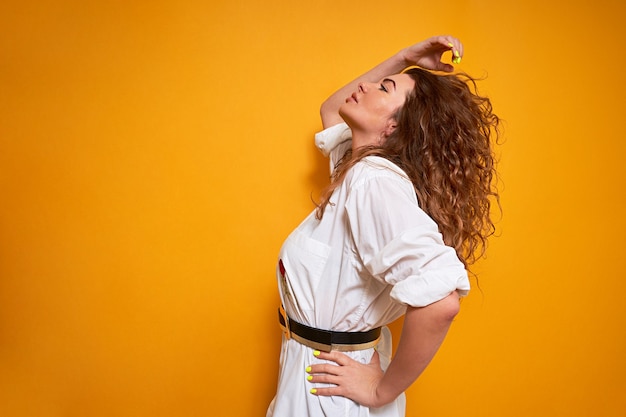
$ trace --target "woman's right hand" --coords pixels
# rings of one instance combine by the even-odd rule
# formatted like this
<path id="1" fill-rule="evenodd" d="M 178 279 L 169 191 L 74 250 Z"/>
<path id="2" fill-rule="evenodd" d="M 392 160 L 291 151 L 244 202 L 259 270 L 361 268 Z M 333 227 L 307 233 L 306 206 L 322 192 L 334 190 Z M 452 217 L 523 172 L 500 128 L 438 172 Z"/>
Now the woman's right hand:
<path id="1" fill-rule="evenodd" d="M 445 35 L 440 36 L 434 36 L 402 50 L 401 53 L 408 67 L 414 65 L 427 69 L 440 71 L 451 72 L 455 69 L 451 64 L 446 64 L 441 61 L 443 54 L 448 51 L 452 51 L 452 62 L 456 64 L 460 63 L 463 52 L 463 45 L 456 37 Z"/>

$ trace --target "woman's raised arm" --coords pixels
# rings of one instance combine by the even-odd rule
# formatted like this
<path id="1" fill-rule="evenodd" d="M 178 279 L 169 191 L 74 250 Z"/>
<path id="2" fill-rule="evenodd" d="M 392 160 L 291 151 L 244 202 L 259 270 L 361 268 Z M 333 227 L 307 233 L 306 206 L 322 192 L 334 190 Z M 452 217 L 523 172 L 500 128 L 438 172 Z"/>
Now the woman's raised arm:
<path id="1" fill-rule="evenodd" d="M 323 127 L 326 128 L 337 124 L 343 121 L 339 114 L 339 108 L 351 94 L 357 90 L 359 82 L 376 82 L 389 75 L 395 74 L 410 66 L 419 66 L 425 69 L 450 72 L 454 69 L 452 65 L 441 62 L 442 54 L 452 50 L 453 56 L 452 62 L 458 64 L 463 54 L 463 46 L 459 40 L 449 35 L 442 35 L 429 38 L 416 44 L 403 49 L 365 73 L 344 86 L 331 95 L 322 105 L 320 111 Z"/>

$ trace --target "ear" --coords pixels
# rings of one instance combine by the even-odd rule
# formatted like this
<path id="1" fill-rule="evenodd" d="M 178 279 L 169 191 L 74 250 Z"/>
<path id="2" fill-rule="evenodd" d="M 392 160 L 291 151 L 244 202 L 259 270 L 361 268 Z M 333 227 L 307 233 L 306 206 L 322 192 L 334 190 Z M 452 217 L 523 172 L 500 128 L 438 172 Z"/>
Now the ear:
<path id="1" fill-rule="evenodd" d="M 397 126 L 397 122 L 394 118 L 390 118 L 387 122 L 385 127 L 384 134 L 385 138 L 390 136 L 395 130 Z"/>

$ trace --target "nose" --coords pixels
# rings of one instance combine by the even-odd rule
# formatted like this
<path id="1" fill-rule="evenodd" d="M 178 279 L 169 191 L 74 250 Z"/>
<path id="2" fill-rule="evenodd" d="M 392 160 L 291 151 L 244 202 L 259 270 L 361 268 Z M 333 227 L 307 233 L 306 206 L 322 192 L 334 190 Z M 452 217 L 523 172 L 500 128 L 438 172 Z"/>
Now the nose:
<path id="1" fill-rule="evenodd" d="M 358 88 L 359 92 L 364 93 L 366 93 L 368 89 L 368 83 L 362 82 L 358 84 Z"/>

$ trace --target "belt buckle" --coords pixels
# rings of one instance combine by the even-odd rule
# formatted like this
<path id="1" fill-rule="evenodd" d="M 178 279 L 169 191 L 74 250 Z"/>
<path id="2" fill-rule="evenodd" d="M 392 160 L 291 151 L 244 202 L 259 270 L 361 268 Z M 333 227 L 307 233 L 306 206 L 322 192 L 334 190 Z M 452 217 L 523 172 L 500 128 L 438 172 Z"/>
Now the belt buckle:
<path id="1" fill-rule="evenodd" d="M 289 319 L 282 305 L 279 308 L 279 313 L 282 317 L 283 318 L 284 326 L 282 324 L 281 327 L 286 338 L 288 341 L 291 337 L 291 333 L 289 325 Z"/>

